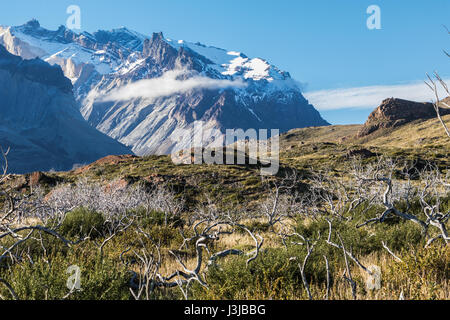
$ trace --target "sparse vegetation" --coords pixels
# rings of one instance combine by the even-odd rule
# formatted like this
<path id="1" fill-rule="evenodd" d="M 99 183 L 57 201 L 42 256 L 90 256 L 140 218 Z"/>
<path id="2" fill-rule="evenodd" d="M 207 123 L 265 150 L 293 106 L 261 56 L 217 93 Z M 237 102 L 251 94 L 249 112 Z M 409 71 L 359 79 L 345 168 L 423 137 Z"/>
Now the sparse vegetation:
<path id="1" fill-rule="evenodd" d="M 80 207 L 68 213 L 64 219 L 61 225 L 60 230 L 61 234 L 67 237 L 72 238 L 83 238 L 89 236 L 92 238 L 96 238 L 101 236 L 104 231 L 105 220 L 102 214 L 98 212 L 89 210 L 82 207 Z"/>
<path id="2" fill-rule="evenodd" d="M 255 168 L 243 166 L 174 166 L 167 157 L 132 158 L 117 164 L 102 162 L 66 173 L 47 173 L 59 184 L 28 187 L 24 176 L 3 175 L 0 182 L 2 211 L 0 218 L 0 298 L 7 299 L 352 299 L 449 299 L 449 252 L 447 231 L 450 212 L 448 142 L 432 143 L 433 137 L 423 136 L 431 143 L 409 148 L 402 139 L 419 139 L 412 132 L 421 132 L 421 126 L 440 126 L 436 119 L 423 124 L 409 124 L 388 134 L 399 139 L 388 140 L 381 136 L 363 144 L 342 137 L 350 133 L 351 129 L 335 127 L 328 137 L 331 141 L 311 141 L 307 129 L 290 132 L 283 141 L 282 168 L 278 177 L 262 179 Z M 67 288 L 67 268 L 74 265 L 81 269 L 81 292 Z M 378 267 L 381 272 L 380 287 L 369 288 L 368 284 Z"/>

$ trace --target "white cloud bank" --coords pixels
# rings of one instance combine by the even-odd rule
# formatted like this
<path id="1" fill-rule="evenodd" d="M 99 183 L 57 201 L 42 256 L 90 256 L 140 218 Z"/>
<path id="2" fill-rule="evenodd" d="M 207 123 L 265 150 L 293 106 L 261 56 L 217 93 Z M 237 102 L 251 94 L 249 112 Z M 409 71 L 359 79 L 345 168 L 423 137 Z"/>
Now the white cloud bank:
<path id="1" fill-rule="evenodd" d="M 428 88 L 424 82 L 416 82 L 411 84 L 380 86 L 372 86 L 318 91 L 304 93 L 305 97 L 319 110 L 334 110 L 350 108 L 374 108 L 380 105 L 383 100 L 391 97 L 421 102 L 431 102 L 434 97 L 433 92 Z M 443 89 L 440 96 L 445 97 Z M 448 79 L 444 80 L 449 83 Z"/>
<path id="2" fill-rule="evenodd" d="M 234 87 L 242 88 L 248 86 L 242 79 L 234 80 L 228 80 L 212 79 L 207 77 L 196 75 L 187 79 L 180 79 L 180 76 L 186 74 L 186 70 L 171 70 L 173 71 L 168 71 L 158 78 L 140 80 L 112 90 L 107 93 L 102 95 L 99 100 L 104 101 L 123 101 L 137 98 L 154 99 L 188 92 L 197 89 L 222 89 Z"/>

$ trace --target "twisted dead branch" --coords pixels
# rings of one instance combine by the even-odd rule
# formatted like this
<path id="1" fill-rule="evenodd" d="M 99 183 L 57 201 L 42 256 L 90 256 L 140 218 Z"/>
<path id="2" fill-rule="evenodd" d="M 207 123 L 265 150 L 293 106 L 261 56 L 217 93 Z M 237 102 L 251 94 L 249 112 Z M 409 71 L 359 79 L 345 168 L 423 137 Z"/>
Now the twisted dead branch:
<path id="1" fill-rule="evenodd" d="M 188 247 L 190 243 L 194 242 L 196 258 L 196 262 L 193 268 L 189 268 L 174 250 L 170 250 L 169 253 L 175 260 L 180 267 L 168 276 L 163 276 L 159 271 L 159 267 L 161 263 L 161 256 L 159 252 L 159 246 L 152 240 L 150 236 L 141 229 L 138 231 L 152 241 L 153 245 L 158 251 L 158 259 L 149 259 L 154 255 L 146 254 L 135 254 L 141 262 L 144 275 L 140 276 L 135 275 L 134 279 L 139 278 L 139 283 L 133 292 L 133 296 L 137 299 L 142 297 L 143 292 L 147 295 L 147 288 L 174 288 L 178 287 L 186 299 L 188 298 L 189 288 L 195 282 L 199 283 L 203 288 L 208 288 L 208 284 L 204 278 L 203 271 L 212 266 L 217 264 L 218 260 L 230 256 L 241 256 L 245 255 L 249 256 L 246 262 L 247 266 L 258 257 L 264 242 L 264 238 L 253 232 L 245 226 L 234 221 L 228 216 L 228 220 L 217 220 L 214 218 L 206 218 L 195 223 L 192 229 L 195 234 L 187 239 L 182 232 L 183 240 L 180 250 Z M 233 234 L 238 229 L 244 230 L 252 238 L 255 243 L 255 248 L 252 252 L 244 253 L 243 251 L 231 248 L 212 253 L 209 247 L 210 243 L 218 241 L 221 236 Z M 205 259 L 205 252 L 209 254 L 209 258 Z M 152 275 L 149 274 L 149 270 L 153 270 Z"/>
<path id="2" fill-rule="evenodd" d="M 421 185 L 416 188 L 416 192 L 423 210 L 422 210 L 426 220 L 420 218 L 413 214 L 399 210 L 395 205 L 395 200 L 400 198 L 406 201 L 408 209 L 410 207 L 409 203 L 413 188 L 408 181 L 408 185 L 405 191 L 405 195 L 398 197 L 394 197 L 393 191 L 394 181 L 392 177 L 395 167 L 383 168 L 379 164 L 373 169 L 371 178 L 363 177 L 359 178 L 368 184 L 377 183 L 381 183 L 385 185 L 385 190 L 382 196 L 381 203 L 386 209 L 380 215 L 357 225 L 357 229 L 377 223 L 383 223 L 391 216 L 396 216 L 406 221 L 410 221 L 418 225 L 422 228 L 424 235 L 429 236 L 430 227 L 433 227 L 439 231 L 438 236 L 433 236 L 428 240 L 427 246 L 439 239 L 443 239 L 446 244 L 450 241 L 446 225 L 450 217 L 450 212 L 445 213 L 441 212 L 440 199 L 448 188 L 448 184 L 445 177 L 442 176 L 438 168 L 428 165 L 423 171 L 418 173 L 419 180 L 421 181 Z M 430 199 L 435 199 L 433 204 Z M 385 170 L 384 175 L 381 171 Z"/>
<path id="3" fill-rule="evenodd" d="M 450 96 L 450 91 L 445 81 L 441 78 L 437 72 L 434 72 L 435 81 L 428 73 L 427 76 L 429 82 L 425 81 L 425 83 L 430 89 L 434 93 L 435 99 L 433 103 L 437 116 L 447 135 L 450 139 L 450 131 L 447 126 L 441 115 L 440 109 L 443 108 L 450 109 L 450 107 L 448 104 L 441 100 L 438 87 L 439 83 L 448 96 Z"/>
<path id="4" fill-rule="evenodd" d="M 353 280 L 350 268 L 348 262 L 347 255 L 349 255 L 349 253 L 345 248 L 345 246 L 339 233 L 337 233 L 337 235 L 340 241 L 344 256 L 345 263 L 347 276 L 345 274 L 343 275 L 344 279 L 348 281 L 350 283 L 352 291 L 353 299 L 356 300 L 357 298 L 356 291 L 357 285 L 355 281 Z M 363 267 L 362 268 L 370 274 L 370 271 L 369 271 Z M 359 261 L 358 264 L 359 266 Z"/>
<path id="5" fill-rule="evenodd" d="M 306 266 L 311 255 L 317 242 L 317 241 L 312 243 L 312 245 L 309 244 L 310 241 L 306 241 L 307 250 L 307 254 L 304 259 L 303 264 L 299 264 L 300 271 L 303 283 L 307 292 L 309 299 L 309 300 L 313 300 L 313 297 L 311 293 L 308 281 L 306 277 L 305 270 Z"/>
<path id="6" fill-rule="evenodd" d="M 19 300 L 18 296 L 12 287 L 8 282 L 1 278 L 0 279 L 0 284 L 2 284 L 8 289 L 14 300 Z M 5 298 L 0 295 L 0 298 L 3 299 Z"/>
<path id="7" fill-rule="evenodd" d="M 441 100 L 439 92 L 437 83 L 439 83 L 442 88 L 449 98 L 450 92 L 449 88 L 445 82 L 440 76 L 436 70 L 434 73 L 434 80 L 428 73 L 427 76 L 429 82 L 425 81 L 425 83 L 430 89 L 434 94 L 436 100 L 435 100 L 433 104 L 436 111 L 437 116 L 447 135 L 450 139 L 450 131 L 447 126 L 447 125 L 442 118 L 440 108 L 450 109 L 450 105 L 445 102 Z M 450 36 L 449 30 L 445 25 L 444 27 Z M 444 55 L 445 53 L 450 58 L 450 54 L 444 50 Z"/>

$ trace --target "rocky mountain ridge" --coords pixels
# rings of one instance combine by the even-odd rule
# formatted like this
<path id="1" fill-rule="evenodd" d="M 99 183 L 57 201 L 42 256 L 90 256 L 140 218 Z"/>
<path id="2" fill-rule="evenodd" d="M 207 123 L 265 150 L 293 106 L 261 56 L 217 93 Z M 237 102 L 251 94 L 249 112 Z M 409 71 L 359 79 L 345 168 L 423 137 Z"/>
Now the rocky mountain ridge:
<path id="1" fill-rule="evenodd" d="M 0 45 L 0 145 L 4 150 L 11 148 L 8 156 L 10 172 L 21 173 L 34 171 L 67 170 L 72 168 L 77 164 L 85 164 L 111 154 L 122 154 L 131 153 L 130 149 L 92 128 L 81 116 L 78 105 L 73 97 L 71 82 L 65 77 L 59 66 L 52 66 L 39 59 L 25 60 L 8 52 L 4 47 Z"/>
<path id="2" fill-rule="evenodd" d="M 89 33 L 85 32 L 77 34 L 62 26 L 54 32 L 41 27 L 37 21 L 31 21 L 22 26 L 0 28 L 0 42 L 11 52 L 26 58 L 40 57 L 49 63 L 60 65 L 65 74 L 73 83 L 75 96 L 80 105 L 81 114 L 90 124 L 102 132 L 130 147 L 137 155 L 158 154 L 169 154 L 178 143 L 180 130 L 191 129 L 194 121 L 202 121 L 210 131 L 219 131 L 223 134 L 226 129 L 279 129 L 282 133 L 294 128 L 329 125 L 303 96 L 300 85 L 286 72 L 282 71 L 262 58 L 250 58 L 239 52 L 225 50 L 197 43 L 168 39 L 160 32 L 148 37 L 125 28 Z M 101 97 L 143 80 L 158 80 L 177 70 L 183 71 L 174 81 L 182 87 L 185 82 L 194 79 L 199 81 L 189 90 L 182 91 L 175 89 L 172 93 L 154 97 L 136 96 L 123 100 L 104 101 Z M 205 146 L 215 140 L 210 136 L 204 136 Z M 154 82 L 141 91 L 155 91 Z"/>
<path id="3" fill-rule="evenodd" d="M 436 117 L 436 111 L 432 103 L 422 103 L 393 98 L 389 98 L 384 100 L 380 106 L 371 113 L 367 121 L 357 135 L 359 137 L 364 137 L 382 129 L 396 128 L 402 125 L 418 120 L 427 120 Z M 445 115 L 450 114 L 450 109 L 441 108 L 441 115 Z"/>

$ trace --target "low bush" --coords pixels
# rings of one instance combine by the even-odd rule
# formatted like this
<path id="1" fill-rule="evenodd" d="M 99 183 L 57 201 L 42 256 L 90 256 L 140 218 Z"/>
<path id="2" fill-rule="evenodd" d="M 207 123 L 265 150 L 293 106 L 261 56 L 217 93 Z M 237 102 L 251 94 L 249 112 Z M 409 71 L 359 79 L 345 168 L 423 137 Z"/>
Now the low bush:
<path id="1" fill-rule="evenodd" d="M 67 214 L 61 226 L 59 231 L 65 236 L 73 238 L 78 237 L 84 237 L 89 236 L 92 238 L 96 238 L 101 237 L 105 228 L 105 219 L 101 213 L 94 211 L 89 210 L 85 208 L 77 208 Z"/>
<path id="2" fill-rule="evenodd" d="M 41 258 L 35 261 L 17 264 L 7 270 L 0 270 L 0 276 L 13 285 L 14 290 L 19 298 L 25 300 L 59 300 L 65 297 L 72 300 L 103 300 L 130 299 L 129 286 L 130 275 L 120 263 L 105 259 L 101 260 L 97 257 L 85 257 L 79 252 L 73 251 L 70 255 L 55 254 L 47 259 Z M 71 283 L 69 279 L 73 274 L 67 271 L 70 266 L 75 266 L 79 267 L 81 271 L 80 280 L 81 290 L 73 292 L 71 295 L 67 296 L 71 291 L 67 286 Z M 0 285 L 0 296 L 12 298 L 6 287 Z"/>
<path id="3" fill-rule="evenodd" d="M 175 228 L 183 226 L 184 222 L 179 216 L 168 213 L 162 211 L 154 210 L 147 211 L 145 208 L 142 207 L 137 209 L 133 212 L 130 212 L 131 215 L 135 214 L 137 217 L 139 225 L 145 228 L 151 227 L 156 225 L 159 226 L 165 226 L 167 218 L 167 225 Z"/>
<path id="4" fill-rule="evenodd" d="M 247 267 L 246 263 L 247 257 L 232 257 L 228 259 L 219 261 L 218 265 L 210 267 L 206 275 L 209 289 L 208 290 L 195 283 L 192 294 L 195 299 L 224 299 L 228 300 L 241 299 L 293 299 L 301 295 L 301 280 L 300 271 L 297 263 L 290 261 L 290 257 L 293 252 L 280 249 L 268 249 L 261 252 L 260 256 Z"/>

